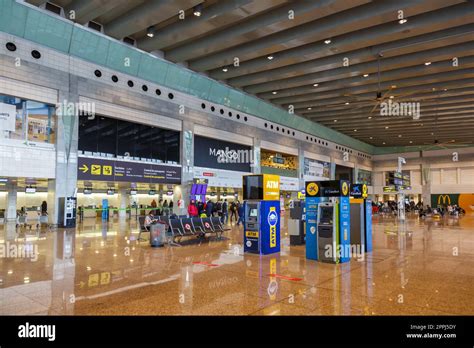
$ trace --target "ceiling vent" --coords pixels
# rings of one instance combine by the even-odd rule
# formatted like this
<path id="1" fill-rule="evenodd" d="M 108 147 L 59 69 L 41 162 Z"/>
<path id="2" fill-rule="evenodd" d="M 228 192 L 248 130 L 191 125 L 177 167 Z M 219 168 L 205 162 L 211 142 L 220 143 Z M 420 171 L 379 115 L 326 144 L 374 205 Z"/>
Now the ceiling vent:
<path id="1" fill-rule="evenodd" d="M 58 15 L 61 15 L 62 9 L 61 7 L 50 2 L 46 2 L 44 9 L 45 7 L 45 9 Z"/>
<path id="2" fill-rule="evenodd" d="M 98 23 L 93 21 L 89 21 L 87 25 L 90 28 L 99 32 L 102 32 L 103 27 L 102 26 L 102 25 Z"/>
<path id="3" fill-rule="evenodd" d="M 132 38 L 128 37 L 124 37 L 123 39 L 123 43 L 124 42 L 132 46 L 136 46 L 136 41 Z"/>

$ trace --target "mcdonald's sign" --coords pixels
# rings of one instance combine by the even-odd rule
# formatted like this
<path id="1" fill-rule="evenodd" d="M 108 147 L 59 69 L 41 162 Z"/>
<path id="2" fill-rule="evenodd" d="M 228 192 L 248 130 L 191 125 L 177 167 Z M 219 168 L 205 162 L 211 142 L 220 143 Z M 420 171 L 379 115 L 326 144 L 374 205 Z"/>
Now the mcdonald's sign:
<path id="1" fill-rule="evenodd" d="M 453 204 L 459 205 L 459 194 L 433 194 L 435 195 L 431 195 L 431 205 L 432 207 L 436 207 L 440 205 L 455 205 Z"/>
<path id="2" fill-rule="evenodd" d="M 445 194 L 446 195 L 439 195 L 437 201 L 437 205 L 451 205 L 451 199 L 449 195 Z"/>

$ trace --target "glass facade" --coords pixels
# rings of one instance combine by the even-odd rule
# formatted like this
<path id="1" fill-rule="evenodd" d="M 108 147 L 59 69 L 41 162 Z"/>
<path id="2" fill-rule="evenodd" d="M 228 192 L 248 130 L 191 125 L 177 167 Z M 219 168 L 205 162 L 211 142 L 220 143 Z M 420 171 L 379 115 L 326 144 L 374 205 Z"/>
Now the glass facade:
<path id="1" fill-rule="evenodd" d="M 366 170 L 360 169 L 358 169 L 357 176 L 357 184 L 361 184 L 372 185 L 372 172 Z"/>
<path id="2" fill-rule="evenodd" d="M 153 126 L 135 123 L 102 116 L 97 116 L 91 119 L 85 117 L 81 118 L 79 129 L 79 150 L 86 155 L 109 158 L 128 159 L 160 163 L 179 163 L 179 148 L 180 132 L 178 131 L 164 129 Z"/>
<path id="3" fill-rule="evenodd" d="M 0 95 L 0 138 L 5 139 L 13 139 L 44 143 L 49 143 L 54 144 L 56 141 L 56 123 L 55 106 L 10 96 Z"/>

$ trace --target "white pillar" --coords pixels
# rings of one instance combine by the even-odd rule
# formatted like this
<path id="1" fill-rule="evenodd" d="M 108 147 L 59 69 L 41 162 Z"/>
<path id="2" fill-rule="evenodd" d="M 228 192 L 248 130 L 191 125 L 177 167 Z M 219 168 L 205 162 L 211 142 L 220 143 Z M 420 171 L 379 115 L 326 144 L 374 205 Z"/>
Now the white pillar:
<path id="1" fill-rule="evenodd" d="M 119 190 L 120 199 L 119 212 L 118 214 L 119 218 L 125 218 L 127 215 L 126 207 L 127 208 L 129 204 L 129 196 L 126 189 L 123 188 Z"/>
<path id="2" fill-rule="evenodd" d="M 9 220 L 16 220 L 17 202 L 17 187 L 13 185 L 9 188 L 7 197 L 6 208 L 6 219 Z"/>

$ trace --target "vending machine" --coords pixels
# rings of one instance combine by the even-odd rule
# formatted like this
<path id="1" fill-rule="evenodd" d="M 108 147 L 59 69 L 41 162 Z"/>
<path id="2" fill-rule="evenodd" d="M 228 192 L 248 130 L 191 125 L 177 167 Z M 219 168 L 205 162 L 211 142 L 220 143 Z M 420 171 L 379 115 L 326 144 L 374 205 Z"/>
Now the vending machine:
<path id="1" fill-rule="evenodd" d="M 273 175 L 260 174 L 258 175 L 247 175 L 243 177 L 243 187 L 244 209 L 245 213 L 244 218 L 244 252 L 254 253 L 263 255 L 275 253 L 280 251 L 280 225 L 279 176 Z"/>

